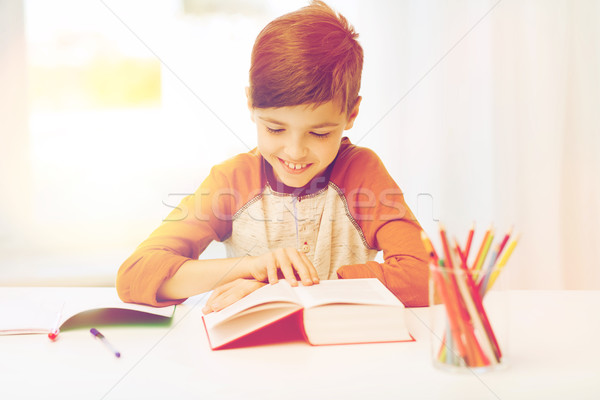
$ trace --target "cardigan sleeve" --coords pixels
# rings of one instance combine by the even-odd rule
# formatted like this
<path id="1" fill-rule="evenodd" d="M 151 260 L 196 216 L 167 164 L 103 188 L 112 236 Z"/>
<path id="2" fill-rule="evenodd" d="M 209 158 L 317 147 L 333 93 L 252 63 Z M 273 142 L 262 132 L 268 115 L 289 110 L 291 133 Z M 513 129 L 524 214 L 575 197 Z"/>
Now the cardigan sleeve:
<path id="1" fill-rule="evenodd" d="M 176 208 L 172 210 L 158 228 L 144 241 L 137 248 L 129 258 L 119 268 L 116 281 L 117 291 L 122 301 L 157 306 L 166 306 L 183 302 L 185 299 L 170 301 L 157 301 L 157 292 L 162 283 L 173 276 L 186 261 L 197 258 L 213 240 L 222 240 L 231 232 L 232 196 L 223 195 L 222 189 L 229 185 L 225 176 L 219 168 L 213 167 L 209 175 L 196 192 L 185 197 Z"/>
<path id="2" fill-rule="evenodd" d="M 428 302 L 428 272 L 426 252 L 420 240 L 420 229 L 407 222 L 401 221 L 387 222 L 380 228 L 377 234 L 377 240 L 384 253 L 384 263 L 379 263 L 375 261 L 368 261 L 367 263 L 342 266 L 337 270 L 338 278 L 377 278 L 383 283 L 408 307 L 426 306 Z"/>
<path id="3" fill-rule="evenodd" d="M 338 278 L 378 278 L 407 306 L 425 306 L 428 302 L 428 276 L 427 255 L 420 238 L 421 227 L 405 202 L 403 193 L 390 175 L 377 155 L 371 150 L 352 146 L 350 155 L 345 156 L 343 179 L 348 209 L 360 228 L 368 245 L 375 250 L 383 250 L 384 262 L 368 261 L 364 264 L 345 265 L 337 269 Z M 374 201 L 364 202 L 366 198 Z"/>

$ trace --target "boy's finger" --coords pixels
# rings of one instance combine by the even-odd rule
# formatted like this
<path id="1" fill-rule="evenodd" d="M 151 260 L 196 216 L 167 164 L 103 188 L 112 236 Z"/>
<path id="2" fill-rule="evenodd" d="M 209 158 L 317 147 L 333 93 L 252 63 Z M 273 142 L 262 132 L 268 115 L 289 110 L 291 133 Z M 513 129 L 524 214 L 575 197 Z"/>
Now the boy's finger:
<path id="1" fill-rule="evenodd" d="M 206 314 L 213 311 L 213 309 L 212 305 L 218 297 L 231 288 L 235 283 L 235 281 L 233 281 L 226 284 L 216 287 L 212 292 L 205 304 L 205 306 L 202 310 L 204 314 Z"/>
<path id="2" fill-rule="evenodd" d="M 211 294 L 205 303 L 207 307 L 219 294 L 223 292 L 224 289 L 223 286 L 219 286 L 213 290 Z"/>
<path id="3" fill-rule="evenodd" d="M 210 305 L 213 311 L 219 311 L 231 304 L 241 297 L 236 297 L 238 289 L 234 287 L 224 292 L 213 301 Z"/>
<path id="4" fill-rule="evenodd" d="M 288 281 L 291 286 L 297 286 L 298 284 L 296 280 L 292 266 L 292 263 L 288 256 L 287 251 L 283 249 L 279 249 L 274 252 L 279 266 L 279 270 L 281 270 L 285 279 Z"/>
<path id="5" fill-rule="evenodd" d="M 254 290 L 246 286 L 237 286 L 228 291 L 221 296 L 218 300 L 216 305 L 216 309 L 213 308 L 214 311 L 219 311 L 241 299 Z"/>
<path id="6" fill-rule="evenodd" d="M 313 280 L 310 271 L 310 262 L 307 263 L 308 260 L 303 258 L 302 254 L 295 250 L 292 256 L 294 266 L 301 280 L 304 285 L 313 285 Z"/>
<path id="7" fill-rule="evenodd" d="M 299 284 L 298 283 L 295 277 L 293 269 L 291 265 L 291 264 L 280 265 L 280 270 L 282 271 L 285 278 L 289 283 L 292 286 L 296 286 Z"/>
<path id="8" fill-rule="evenodd" d="M 289 260 L 285 263 L 281 263 L 279 268 L 282 272 L 284 276 L 284 278 L 288 281 L 291 286 L 296 286 L 298 285 L 291 262 L 290 263 Z"/>
<path id="9" fill-rule="evenodd" d="M 271 257 L 267 264 L 266 268 L 267 270 L 267 275 L 268 281 L 270 284 L 274 284 L 278 282 L 277 273 L 277 267 L 276 260 L 272 257 Z"/>
<path id="10" fill-rule="evenodd" d="M 316 269 L 312 263 L 308 258 L 306 254 L 307 253 L 301 253 L 301 256 L 305 262 L 308 266 L 308 270 L 310 275 L 310 279 L 311 279 L 313 283 L 319 283 L 320 280 Z"/>

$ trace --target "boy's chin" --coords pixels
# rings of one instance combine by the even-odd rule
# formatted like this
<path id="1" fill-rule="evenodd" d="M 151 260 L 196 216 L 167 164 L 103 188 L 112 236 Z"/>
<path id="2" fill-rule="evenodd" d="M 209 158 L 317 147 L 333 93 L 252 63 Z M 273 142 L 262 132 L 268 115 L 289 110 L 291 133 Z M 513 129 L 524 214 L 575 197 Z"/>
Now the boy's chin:
<path id="1" fill-rule="evenodd" d="M 301 188 L 305 186 L 311 181 L 312 177 L 309 179 L 306 178 L 302 179 L 278 179 L 287 186 L 293 188 Z"/>

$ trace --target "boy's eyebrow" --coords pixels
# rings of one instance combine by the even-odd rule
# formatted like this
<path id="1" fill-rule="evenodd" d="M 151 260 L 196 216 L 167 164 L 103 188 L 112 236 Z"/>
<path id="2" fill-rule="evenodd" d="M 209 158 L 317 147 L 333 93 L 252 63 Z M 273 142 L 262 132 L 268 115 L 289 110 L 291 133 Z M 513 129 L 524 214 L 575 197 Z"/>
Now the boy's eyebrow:
<path id="1" fill-rule="evenodd" d="M 317 129 L 325 127 L 331 127 L 339 125 L 339 123 L 335 122 L 325 122 L 315 125 L 311 126 L 310 129 Z M 286 124 L 270 118 L 264 117 L 257 117 L 260 119 L 266 122 L 267 122 L 282 126 L 287 126 Z"/>

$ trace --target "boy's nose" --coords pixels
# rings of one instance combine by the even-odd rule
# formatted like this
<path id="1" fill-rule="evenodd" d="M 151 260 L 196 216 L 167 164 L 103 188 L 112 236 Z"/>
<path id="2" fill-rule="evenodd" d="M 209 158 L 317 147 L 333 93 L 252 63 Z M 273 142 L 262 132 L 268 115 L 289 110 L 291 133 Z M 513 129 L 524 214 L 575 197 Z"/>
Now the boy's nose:
<path id="1" fill-rule="evenodd" d="M 289 162 L 290 161 L 301 161 L 307 154 L 307 148 L 304 143 L 304 141 L 300 138 L 293 138 L 287 143 L 285 151 L 290 158 Z"/>

